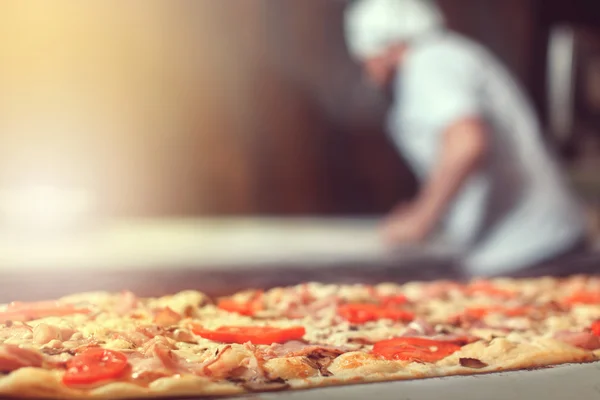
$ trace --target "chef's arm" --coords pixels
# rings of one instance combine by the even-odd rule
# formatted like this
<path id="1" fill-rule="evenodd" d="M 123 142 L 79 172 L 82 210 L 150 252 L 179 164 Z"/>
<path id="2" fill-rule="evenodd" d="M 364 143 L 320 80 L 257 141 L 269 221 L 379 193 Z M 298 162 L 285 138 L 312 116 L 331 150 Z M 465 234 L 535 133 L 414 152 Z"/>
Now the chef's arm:
<path id="1" fill-rule="evenodd" d="M 417 198 L 417 206 L 424 214 L 432 225 L 437 224 L 453 199 L 470 176 L 480 168 L 486 157 L 488 146 L 488 138 L 483 121 L 477 118 L 464 118 L 452 124 L 443 134 L 443 140 L 437 164 L 429 178 L 425 183 Z"/>

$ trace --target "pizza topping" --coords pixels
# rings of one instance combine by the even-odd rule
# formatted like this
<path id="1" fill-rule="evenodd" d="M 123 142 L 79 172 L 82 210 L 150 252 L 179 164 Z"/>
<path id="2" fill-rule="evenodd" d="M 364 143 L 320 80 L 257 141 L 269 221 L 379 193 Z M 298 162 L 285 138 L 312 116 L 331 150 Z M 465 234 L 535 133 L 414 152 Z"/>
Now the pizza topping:
<path id="1" fill-rule="evenodd" d="M 175 327 L 168 330 L 165 334 L 168 337 L 178 342 L 189 343 L 196 343 L 197 341 L 193 334 L 186 330 Z"/>
<path id="2" fill-rule="evenodd" d="M 41 323 L 33 328 L 33 341 L 37 344 L 43 345 L 48 343 L 54 340 L 63 341 L 62 333 L 60 328 L 43 323 Z"/>
<path id="3" fill-rule="evenodd" d="M 284 328 L 249 326 L 224 326 L 214 330 L 209 330 L 196 326 L 191 330 L 196 334 L 206 339 L 226 343 L 234 343 L 243 344 L 249 342 L 253 344 L 257 344 L 270 345 L 274 343 L 283 343 L 294 340 L 300 340 L 306 333 L 304 327 L 296 327 Z"/>
<path id="4" fill-rule="evenodd" d="M 387 307 L 391 307 L 404 305 L 408 303 L 408 299 L 405 295 L 399 294 L 395 294 L 397 295 L 381 296 L 379 300 L 379 301 L 383 306 Z"/>
<path id="5" fill-rule="evenodd" d="M 478 280 L 480 281 L 475 281 L 465 286 L 462 290 L 463 294 L 469 296 L 484 295 L 482 296 L 494 297 L 504 299 L 509 299 L 515 297 L 516 293 L 512 291 L 500 288 L 488 281 L 484 280 Z"/>
<path id="6" fill-rule="evenodd" d="M 394 306 L 390 307 L 382 306 L 374 304 L 346 304 L 338 307 L 338 314 L 347 321 L 354 324 L 361 324 L 382 319 L 387 319 L 391 320 L 408 322 L 414 320 L 414 313 L 400 309 Z"/>
<path id="7" fill-rule="evenodd" d="M 488 366 L 489 365 L 485 363 L 478 359 L 472 358 L 459 358 L 459 362 L 461 366 L 468 368 L 476 369 L 480 369 L 484 368 Z"/>
<path id="8" fill-rule="evenodd" d="M 144 358 L 138 353 L 131 354 L 128 354 L 128 360 L 131 366 L 131 379 L 140 384 L 148 384 L 158 379 L 174 375 L 173 372 L 167 370 L 159 359 L 155 357 L 151 358 Z"/>
<path id="9" fill-rule="evenodd" d="M 206 305 L 211 303 L 209 298 L 201 292 L 190 290 L 186 290 L 171 296 L 165 296 L 150 302 L 149 304 L 150 308 L 159 309 L 168 308 L 183 317 L 188 318 L 194 317 L 196 311 Z"/>
<path id="10" fill-rule="evenodd" d="M 581 291 L 563 299 L 563 303 L 573 306 L 574 305 L 581 305 L 579 304 L 588 305 L 595 305 L 600 304 L 600 292 L 595 292 Z"/>
<path id="11" fill-rule="evenodd" d="M 206 360 L 201 366 L 204 374 L 209 376 L 212 375 L 212 371 L 211 367 L 220 362 L 221 358 L 223 357 L 226 352 L 232 349 L 232 345 L 227 345 L 222 348 L 218 348 L 215 352 L 213 356 Z"/>
<path id="12" fill-rule="evenodd" d="M 167 327 L 175 325 L 181 321 L 182 317 L 180 314 L 174 311 L 170 307 L 165 307 L 165 308 L 154 310 L 154 315 L 153 322 L 158 325 L 162 327 Z"/>
<path id="13" fill-rule="evenodd" d="M 455 292 L 458 293 L 463 292 L 464 286 L 460 284 L 455 282 L 445 281 L 436 281 L 438 282 L 427 283 L 421 290 L 421 296 L 426 299 L 437 298 L 448 298 L 450 294 Z"/>
<path id="14" fill-rule="evenodd" d="M 262 357 L 266 359 L 284 357 L 292 357 L 303 356 L 311 358 L 324 357 L 332 357 L 334 358 L 346 352 L 348 350 L 341 347 L 329 346 L 313 345 L 298 341 L 291 341 L 284 344 L 275 344 L 263 351 Z"/>
<path id="15" fill-rule="evenodd" d="M 539 308 L 543 310 L 547 313 L 562 313 L 566 312 L 570 309 L 563 304 L 562 304 L 556 301 L 550 301 L 545 303 L 541 306 Z"/>
<path id="16" fill-rule="evenodd" d="M 122 291 L 120 297 L 121 297 L 114 307 L 114 311 L 119 315 L 127 315 L 138 308 L 140 304 L 139 300 L 135 294 L 129 291 Z"/>
<path id="17" fill-rule="evenodd" d="M 407 329 L 402 336 L 430 336 L 436 334 L 435 326 L 423 319 L 417 319 L 409 324 Z"/>
<path id="18" fill-rule="evenodd" d="M 339 299 L 334 296 L 330 296 L 328 297 L 320 298 L 308 304 L 298 303 L 294 302 L 286 305 L 286 309 L 283 313 L 284 316 L 291 319 L 301 319 L 307 316 L 314 317 L 319 315 L 323 311 L 333 307 L 337 306 Z"/>
<path id="19" fill-rule="evenodd" d="M 122 375 L 129 365 L 127 358 L 124 354 L 119 352 L 100 348 L 91 348 L 70 359 L 67 363 L 67 370 L 63 377 L 63 383 L 67 385 L 86 385 L 117 378 Z"/>
<path id="20" fill-rule="evenodd" d="M 170 371 L 180 373 L 190 372 L 184 366 L 181 359 L 172 351 L 172 345 L 163 337 L 157 337 L 144 351 L 145 356 L 155 357 L 159 360 L 164 368 Z"/>
<path id="21" fill-rule="evenodd" d="M 264 309 L 264 293 L 261 291 L 255 291 L 249 298 L 242 300 L 234 298 L 224 298 L 218 301 L 218 308 L 219 308 L 225 311 L 236 313 L 242 315 L 248 316 L 252 316 Z"/>
<path id="22" fill-rule="evenodd" d="M 309 367 L 319 371 L 319 374 L 323 377 L 328 377 L 334 375 L 326 368 L 333 362 L 334 358 L 316 359 L 308 357 L 303 357 L 302 362 L 309 366 Z"/>
<path id="23" fill-rule="evenodd" d="M 30 367 L 41 367 L 43 364 L 43 355 L 35 351 L 19 347 L 19 346 L 7 344 L 0 344 L 0 372 L 10 372 L 21 368 Z"/>
<path id="24" fill-rule="evenodd" d="M 462 346 L 479 341 L 481 338 L 474 335 L 468 334 L 453 334 L 449 335 L 438 335 L 427 338 L 436 341 L 451 343 L 460 346 Z"/>
<path id="25" fill-rule="evenodd" d="M 590 332 L 582 332 L 563 331 L 555 333 L 554 338 L 558 340 L 571 345 L 577 347 L 587 350 L 595 350 L 600 349 L 600 337 Z"/>
<path id="26" fill-rule="evenodd" d="M 596 320 L 598 321 L 594 321 L 591 326 L 591 330 L 593 334 L 600 337 L 600 320 Z"/>
<path id="27" fill-rule="evenodd" d="M 406 338 L 396 338 L 376 343 L 373 348 L 373 353 L 386 359 L 391 360 L 402 360 L 425 363 L 433 363 L 445 358 L 461 349 L 461 346 L 447 341 L 439 341 L 422 338 Z"/>
<path id="28" fill-rule="evenodd" d="M 531 307 L 515 307 L 493 306 L 487 307 L 478 307 L 468 308 L 464 311 L 465 315 L 469 318 L 476 319 L 482 319 L 492 314 L 501 314 L 510 317 L 525 316 L 531 313 L 534 309 Z"/>
<path id="29" fill-rule="evenodd" d="M 113 339 L 121 339 L 131 344 L 131 347 L 138 347 L 142 346 L 150 340 L 150 337 L 144 333 L 137 331 L 126 331 L 124 332 L 118 332 L 113 334 Z"/>
<path id="30" fill-rule="evenodd" d="M 144 325 L 136 327 L 135 331 L 140 333 L 151 339 L 156 337 L 157 336 L 164 336 L 166 332 L 166 331 L 163 327 L 156 325 Z"/>
<path id="31" fill-rule="evenodd" d="M 235 362 L 237 356 L 239 360 L 236 365 L 232 366 L 236 368 L 229 371 L 227 380 L 238 384 L 247 390 L 253 392 L 270 392 L 288 389 L 289 385 L 283 379 L 270 377 L 263 365 L 265 360 L 258 356 L 258 352 L 256 347 L 251 344 L 245 344 L 244 347 L 236 352 L 229 353 Z"/>

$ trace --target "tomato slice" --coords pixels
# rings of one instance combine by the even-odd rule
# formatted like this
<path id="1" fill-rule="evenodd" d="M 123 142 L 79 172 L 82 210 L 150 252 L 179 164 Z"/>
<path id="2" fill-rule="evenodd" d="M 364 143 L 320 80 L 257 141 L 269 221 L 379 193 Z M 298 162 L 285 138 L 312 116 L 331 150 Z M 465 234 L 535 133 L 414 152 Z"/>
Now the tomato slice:
<path id="1" fill-rule="evenodd" d="M 407 338 L 396 338 L 375 343 L 372 353 L 389 360 L 402 360 L 426 363 L 433 363 L 445 358 L 461 349 L 461 346 L 452 342 L 439 341 L 423 338 L 405 337 Z"/>
<path id="2" fill-rule="evenodd" d="M 219 342 L 243 344 L 249 342 L 253 344 L 266 345 L 270 345 L 276 343 L 283 343 L 294 340 L 301 340 L 306 332 L 304 327 L 276 328 L 277 327 L 225 326 L 221 327 L 215 330 L 208 330 L 198 326 L 193 326 L 192 331 L 203 338 Z"/>
<path id="3" fill-rule="evenodd" d="M 393 308 L 385 308 L 380 311 L 378 315 L 378 319 L 388 319 L 396 321 L 401 321 L 408 322 L 413 321 L 415 317 L 414 313 L 409 311 Z"/>
<path id="4" fill-rule="evenodd" d="M 63 377 L 63 383 L 66 385 L 85 385 L 118 378 L 128 367 L 128 361 L 126 356 L 122 353 L 111 350 L 99 348 L 89 348 L 70 359 L 67 363 L 67 370 Z"/>
<path id="5" fill-rule="evenodd" d="M 505 298 L 511 298 L 515 296 L 514 292 L 504 289 L 499 288 L 494 285 L 488 281 L 477 281 L 469 284 L 463 288 L 463 294 L 470 296 L 481 294 L 492 297 Z"/>
<path id="6" fill-rule="evenodd" d="M 568 297 L 563 300 L 563 302 L 569 305 L 573 305 L 580 304 L 589 305 L 600 304 L 600 293 L 592 292 L 579 292 Z"/>
<path id="7" fill-rule="evenodd" d="M 393 307 L 385 307 L 374 304 L 364 304 L 346 304 L 338 307 L 338 314 L 347 321 L 354 324 L 360 324 L 381 319 L 389 319 L 397 321 L 403 321 L 408 322 L 414 320 L 414 313 Z"/>
<path id="8" fill-rule="evenodd" d="M 259 292 L 248 301 L 244 302 L 236 301 L 232 298 L 226 298 L 220 299 L 217 306 L 222 310 L 247 316 L 253 316 L 258 312 L 264 310 L 263 297 L 263 291 Z"/>
<path id="9" fill-rule="evenodd" d="M 380 310 L 380 306 L 373 304 L 346 304 L 338 307 L 338 314 L 347 321 L 351 323 L 358 324 L 362 324 L 368 322 L 373 321 L 377 319 L 377 314 Z"/>
<path id="10" fill-rule="evenodd" d="M 387 307 L 398 306 L 406 304 L 408 301 L 407 297 L 401 294 L 397 294 L 399 295 L 387 296 L 381 298 L 381 303 L 382 305 Z"/>
<path id="11" fill-rule="evenodd" d="M 600 336 L 600 320 L 593 322 L 591 326 L 592 333 L 597 336 Z"/>
<path id="12" fill-rule="evenodd" d="M 479 307 L 469 308 L 465 310 L 465 315 L 472 318 L 477 319 L 481 319 L 491 314 L 496 313 L 511 317 L 525 316 L 531 313 L 532 309 L 531 307 L 512 307 L 493 306 L 489 307 Z"/>

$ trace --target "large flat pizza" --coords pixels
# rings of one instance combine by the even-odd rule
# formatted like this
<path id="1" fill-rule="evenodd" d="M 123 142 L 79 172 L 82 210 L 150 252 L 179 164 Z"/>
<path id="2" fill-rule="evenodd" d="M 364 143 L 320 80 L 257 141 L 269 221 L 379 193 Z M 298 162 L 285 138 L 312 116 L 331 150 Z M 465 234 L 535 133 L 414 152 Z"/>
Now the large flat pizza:
<path id="1" fill-rule="evenodd" d="M 311 283 L 262 291 L 250 290 L 213 301 L 198 291 L 187 291 L 161 298 L 139 298 L 130 292 L 81 294 L 50 301 L 31 303 L 16 302 L 0 308 L 0 396 L 67 399 L 104 398 L 109 399 L 226 395 L 384 381 L 485 373 L 543 367 L 559 364 L 593 362 L 600 356 L 600 278 L 578 276 L 565 279 L 546 278 L 523 280 L 480 280 L 467 283 L 445 282 L 343 286 Z"/>

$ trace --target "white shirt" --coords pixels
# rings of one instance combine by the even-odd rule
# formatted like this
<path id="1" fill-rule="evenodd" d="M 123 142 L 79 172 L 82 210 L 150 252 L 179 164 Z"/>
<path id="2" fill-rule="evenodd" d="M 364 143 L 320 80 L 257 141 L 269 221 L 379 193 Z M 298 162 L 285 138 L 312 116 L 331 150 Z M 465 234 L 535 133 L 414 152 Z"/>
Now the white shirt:
<path id="1" fill-rule="evenodd" d="M 420 180 L 424 181 L 435 167 L 445 130 L 460 119 L 475 116 L 484 120 L 488 128 L 490 153 L 485 167 L 469 178 L 453 202 L 443 223 L 442 232 L 463 255 L 463 264 L 468 272 L 479 275 L 502 274 L 535 264 L 567 250 L 585 235 L 585 221 L 581 206 L 567 187 L 557 165 L 547 149 L 533 110 L 518 84 L 505 69 L 486 49 L 457 34 L 444 32 L 435 34 L 411 45 L 400 67 L 395 89 L 396 100 L 389 117 L 390 133 L 401 152 Z"/>

